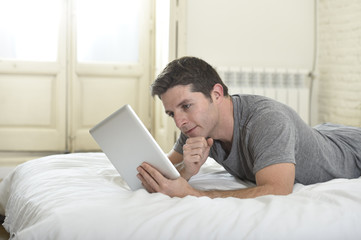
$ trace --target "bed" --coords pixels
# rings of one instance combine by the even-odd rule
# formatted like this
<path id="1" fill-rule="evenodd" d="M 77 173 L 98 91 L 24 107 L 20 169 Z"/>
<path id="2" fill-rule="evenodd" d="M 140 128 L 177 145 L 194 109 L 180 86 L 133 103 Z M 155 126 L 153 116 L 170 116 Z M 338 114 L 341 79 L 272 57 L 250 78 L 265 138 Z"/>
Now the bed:
<path id="1" fill-rule="evenodd" d="M 160 193 L 150 194 L 143 189 L 132 192 L 103 153 L 76 153 L 49 156 L 29 161 L 18 166 L 0 184 L 0 214 L 6 216 L 3 226 L 10 234 L 11 239 L 153 239 L 310 239 L 361 239 L 361 178 L 349 180 L 337 179 L 323 183 L 305 186 L 300 184 L 295 184 L 293 193 L 287 196 L 264 196 L 253 199 L 238 199 L 234 198 L 212 199 L 205 197 L 198 198 L 190 196 L 183 198 L 171 198 Z M 252 186 L 254 184 L 235 179 L 212 159 L 208 159 L 199 173 L 190 180 L 191 185 L 200 189 L 234 189 Z"/>

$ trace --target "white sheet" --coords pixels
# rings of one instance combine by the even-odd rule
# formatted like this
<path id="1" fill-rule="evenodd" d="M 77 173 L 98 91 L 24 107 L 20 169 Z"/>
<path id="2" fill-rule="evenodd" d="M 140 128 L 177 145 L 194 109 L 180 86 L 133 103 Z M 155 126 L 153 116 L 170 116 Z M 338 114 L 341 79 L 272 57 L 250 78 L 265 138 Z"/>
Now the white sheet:
<path id="1" fill-rule="evenodd" d="M 7 214 L 4 226 L 14 239 L 170 239 L 317 239 L 361 239 L 361 178 L 351 180 L 339 179 L 324 183 L 305 186 L 299 184 L 295 185 L 293 194 L 286 196 L 265 196 L 254 199 L 212 199 L 205 197 L 170 198 L 162 194 L 150 194 L 143 190 L 131 192 L 103 153 L 78 153 L 80 154 L 56 155 L 30 161 L 19 166 L 0 184 L 0 214 Z M 220 166 L 210 159 L 199 174 L 190 180 L 193 186 L 204 189 L 234 189 L 253 185 L 235 179 L 228 174 Z"/>

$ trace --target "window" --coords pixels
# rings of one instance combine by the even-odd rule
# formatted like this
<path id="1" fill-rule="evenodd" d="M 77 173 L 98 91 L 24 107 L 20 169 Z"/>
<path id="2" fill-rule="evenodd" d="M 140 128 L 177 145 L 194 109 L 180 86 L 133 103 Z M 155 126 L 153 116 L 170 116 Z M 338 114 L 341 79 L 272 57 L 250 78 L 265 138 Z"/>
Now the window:
<path id="1" fill-rule="evenodd" d="M 57 61 L 58 45 L 58 35 L 61 9 L 60 4 L 60 0 L 0 0 L 0 59 L 27 61 L 42 61 L 53 62 Z"/>
<path id="2" fill-rule="evenodd" d="M 141 4 L 139 0 L 75 0 L 76 15 L 76 30 L 77 58 L 78 62 L 103 62 L 132 63 L 138 63 L 139 53 L 139 18 Z M 61 0 L 0 0 L 0 59 L 27 61 L 38 61 L 53 62 L 58 61 L 59 27 L 62 11 L 62 4 Z"/>
<path id="3" fill-rule="evenodd" d="M 110 62 L 133 63 L 137 63 L 139 55 L 139 19 L 140 5 L 138 0 L 78 0 L 76 5 L 77 27 L 77 58 L 78 62 Z"/>

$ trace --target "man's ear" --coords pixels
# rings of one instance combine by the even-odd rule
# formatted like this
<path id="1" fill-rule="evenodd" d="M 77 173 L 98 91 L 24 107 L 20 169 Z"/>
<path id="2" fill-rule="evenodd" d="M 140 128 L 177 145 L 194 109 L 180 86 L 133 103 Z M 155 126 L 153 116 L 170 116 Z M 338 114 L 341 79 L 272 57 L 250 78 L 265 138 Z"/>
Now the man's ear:
<path id="1" fill-rule="evenodd" d="M 212 95 L 213 100 L 216 101 L 223 100 L 224 95 L 223 90 L 223 86 L 220 84 L 218 83 L 213 86 Z"/>

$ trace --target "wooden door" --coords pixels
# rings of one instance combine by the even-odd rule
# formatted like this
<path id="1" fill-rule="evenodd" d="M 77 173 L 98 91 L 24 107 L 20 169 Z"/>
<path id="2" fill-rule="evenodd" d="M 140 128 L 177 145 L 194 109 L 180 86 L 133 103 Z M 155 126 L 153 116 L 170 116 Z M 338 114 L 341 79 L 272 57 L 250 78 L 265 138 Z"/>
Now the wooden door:
<path id="1" fill-rule="evenodd" d="M 99 149 L 88 132 L 91 127 L 124 104 L 130 104 L 139 115 L 148 128 L 150 128 L 151 103 L 149 95 L 149 86 L 153 69 L 153 20 L 153 0 L 92 0 L 9 0 L 0 2 L 0 152 L 66 152 L 95 150 Z"/>
<path id="2" fill-rule="evenodd" d="M 74 8 L 75 22 L 73 22 L 73 31 L 77 35 L 73 38 L 72 47 L 72 60 L 70 82 L 70 114 L 69 145 L 71 151 L 83 151 L 98 150 L 98 146 L 89 134 L 89 129 L 125 104 L 130 104 L 148 128 L 151 128 L 151 108 L 152 104 L 150 100 L 149 86 L 152 78 L 153 64 L 150 60 L 153 54 L 152 46 L 153 28 L 152 1 L 146 0 L 129 1 L 123 0 L 91 1 L 82 0 Z M 93 23 L 89 29 L 89 22 Z M 102 10 L 106 15 L 101 15 Z"/>
<path id="3" fill-rule="evenodd" d="M 1 1 L 0 6 L 0 151 L 64 151 L 66 147 L 66 93 L 65 28 L 62 20 L 64 16 L 63 6 L 61 0 L 45 1 L 25 1 L 16 0 L 12 1 Z"/>

